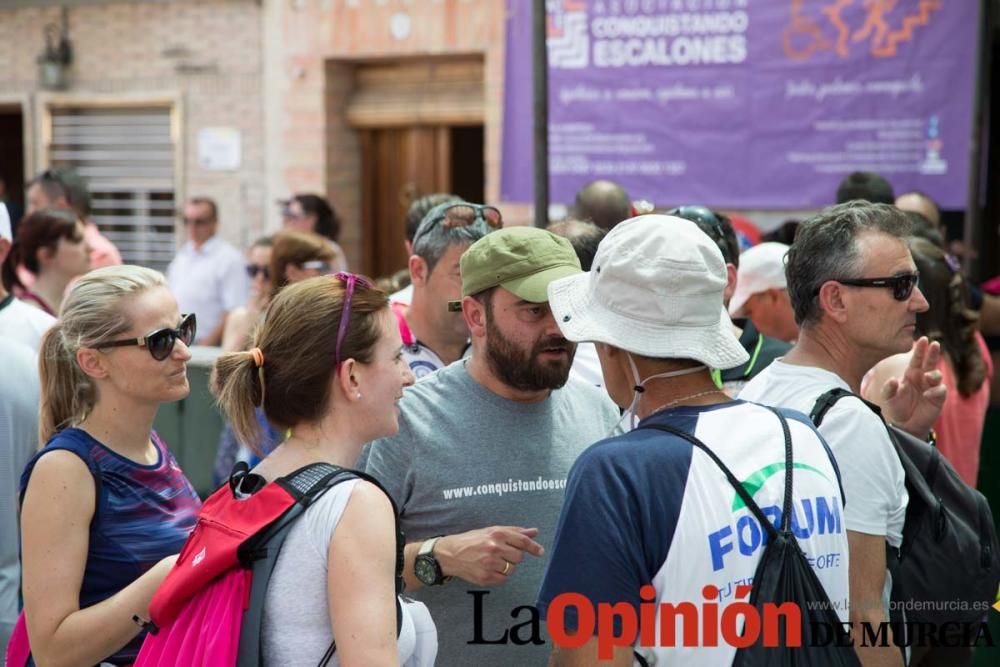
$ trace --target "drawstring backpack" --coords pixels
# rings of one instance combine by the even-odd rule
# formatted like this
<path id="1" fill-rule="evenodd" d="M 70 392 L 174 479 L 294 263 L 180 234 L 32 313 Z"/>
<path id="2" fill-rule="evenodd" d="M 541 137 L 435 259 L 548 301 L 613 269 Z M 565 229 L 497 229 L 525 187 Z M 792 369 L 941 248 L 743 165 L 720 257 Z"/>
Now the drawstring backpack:
<path id="1" fill-rule="evenodd" d="M 860 662 L 826 592 L 806 557 L 791 529 L 793 478 L 792 442 L 787 421 L 778 411 L 768 408 L 779 418 L 783 430 L 785 453 L 785 486 L 780 526 L 773 525 L 737 478 L 709 447 L 689 433 L 664 424 L 649 424 L 639 427 L 665 431 L 684 439 L 709 456 L 725 475 L 730 484 L 767 534 L 767 543 L 754 574 L 749 603 L 763 616 L 764 604 L 779 605 L 790 602 L 798 605 L 801 612 L 802 626 L 801 631 L 802 647 L 787 646 L 787 628 L 781 625 L 777 647 L 764 646 L 764 633 L 749 647 L 737 649 L 732 666 L 740 667 L 860 667 Z M 833 641 L 821 642 L 814 635 L 814 629 L 821 626 L 829 630 Z"/>

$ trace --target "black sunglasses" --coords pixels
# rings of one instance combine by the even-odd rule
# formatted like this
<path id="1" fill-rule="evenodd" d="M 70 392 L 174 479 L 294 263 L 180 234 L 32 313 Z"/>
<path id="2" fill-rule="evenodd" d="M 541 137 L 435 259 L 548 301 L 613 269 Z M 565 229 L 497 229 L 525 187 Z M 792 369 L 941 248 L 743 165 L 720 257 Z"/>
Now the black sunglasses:
<path id="1" fill-rule="evenodd" d="M 246 264 L 245 269 L 247 274 L 251 279 L 255 279 L 260 273 L 266 281 L 270 279 L 270 269 L 268 266 L 264 266 L 251 264 Z"/>
<path id="2" fill-rule="evenodd" d="M 861 287 L 891 288 L 894 299 L 898 301 L 905 301 L 910 298 L 914 288 L 918 285 L 919 279 L 919 273 L 908 273 L 890 277 L 855 279 L 835 279 L 835 281 L 848 286 Z"/>
<path id="3" fill-rule="evenodd" d="M 164 328 L 141 337 L 109 342 L 94 346 L 100 348 L 131 346 L 146 347 L 153 358 L 158 361 L 163 361 L 173 352 L 175 342 L 179 339 L 189 346 L 193 343 L 197 332 L 196 315 L 192 313 L 183 316 L 179 325 L 176 329 Z"/>

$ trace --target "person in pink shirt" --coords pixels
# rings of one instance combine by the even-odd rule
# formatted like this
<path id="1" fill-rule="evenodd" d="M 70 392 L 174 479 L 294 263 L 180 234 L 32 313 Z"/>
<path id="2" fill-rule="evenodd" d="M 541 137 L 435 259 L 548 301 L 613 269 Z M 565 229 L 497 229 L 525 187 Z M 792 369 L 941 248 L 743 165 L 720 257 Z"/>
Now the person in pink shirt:
<path id="1" fill-rule="evenodd" d="M 113 243 L 101 233 L 96 224 L 91 221 L 91 196 L 84 180 L 72 169 L 59 168 L 45 170 L 30 183 L 27 192 L 28 214 L 44 208 L 71 209 L 84 224 L 84 237 L 90 249 L 90 262 L 92 269 L 101 268 L 106 266 L 121 265 L 123 261 L 120 253 Z M 26 286 L 33 281 L 33 277 L 29 277 Z M 23 283 L 25 275 L 19 275 Z"/>
<path id="2" fill-rule="evenodd" d="M 979 468 L 980 450 L 985 416 L 990 400 L 990 380 L 993 375 L 992 360 L 979 329 L 979 314 L 969 306 L 968 286 L 957 259 L 927 240 L 920 238 L 910 238 L 909 246 L 919 273 L 919 285 L 929 304 L 929 310 L 916 315 L 915 337 L 925 336 L 940 343 L 942 353 L 938 368 L 947 389 L 947 399 L 934 427 L 938 449 L 949 461 L 967 484 L 976 487 Z M 890 377 L 900 377 L 909 361 L 910 353 L 890 357 L 876 365 L 867 378 L 863 393 L 865 398 L 881 405 L 884 401 L 880 390 Z"/>

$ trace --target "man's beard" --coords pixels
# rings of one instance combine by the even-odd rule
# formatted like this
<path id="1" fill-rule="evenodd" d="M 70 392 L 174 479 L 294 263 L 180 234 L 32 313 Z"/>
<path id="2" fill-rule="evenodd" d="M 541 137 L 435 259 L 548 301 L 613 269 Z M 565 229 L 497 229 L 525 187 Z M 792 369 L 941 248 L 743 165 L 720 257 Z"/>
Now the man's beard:
<path id="1" fill-rule="evenodd" d="M 562 388 L 567 381 L 577 345 L 560 336 L 552 336 L 536 342 L 531 351 L 527 354 L 501 332 L 492 319 L 488 317 L 485 356 L 494 375 L 508 386 L 518 390 L 533 391 Z M 563 349 L 568 353 L 564 361 L 543 361 L 538 358 L 545 349 Z"/>

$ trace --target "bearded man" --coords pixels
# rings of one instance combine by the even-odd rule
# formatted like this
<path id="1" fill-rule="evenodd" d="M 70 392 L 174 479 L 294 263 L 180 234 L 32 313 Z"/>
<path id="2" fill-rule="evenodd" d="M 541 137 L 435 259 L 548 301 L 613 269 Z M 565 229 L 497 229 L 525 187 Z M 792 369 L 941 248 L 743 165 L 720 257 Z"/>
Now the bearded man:
<path id="1" fill-rule="evenodd" d="M 395 499 L 406 537 L 404 573 L 407 593 L 428 604 L 439 631 L 438 665 L 545 664 L 551 647 L 533 604 L 545 567 L 544 551 L 552 542 L 570 467 L 584 448 L 610 434 L 619 419 L 619 411 L 601 390 L 568 376 L 576 346 L 564 338 L 549 309 L 547 290 L 550 281 L 582 272 L 576 255 L 569 241 L 538 228 L 514 227 L 492 232 L 470 246 L 460 259 L 463 298 L 447 307 L 461 311 L 471 333 L 472 355 L 446 366 L 405 391 L 397 435 L 370 443 L 361 460 L 367 472 L 381 481 Z"/>

